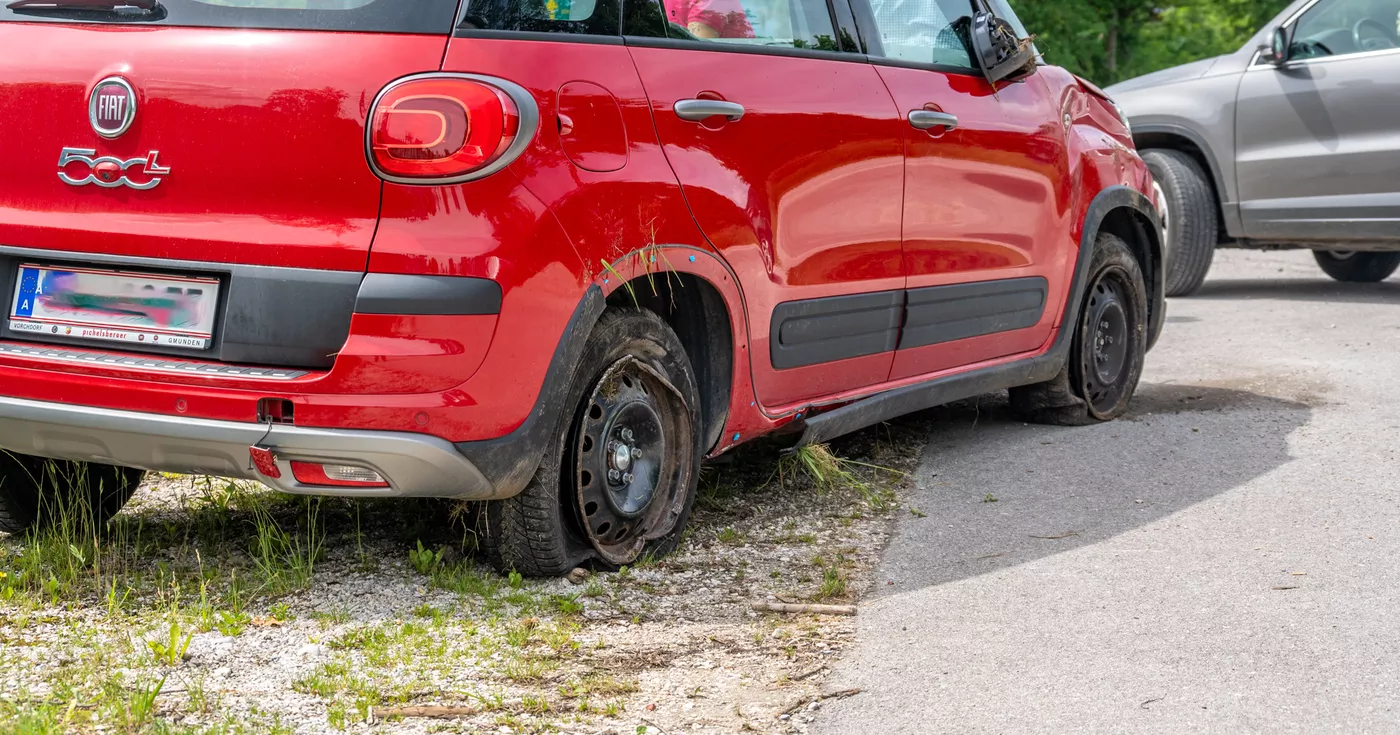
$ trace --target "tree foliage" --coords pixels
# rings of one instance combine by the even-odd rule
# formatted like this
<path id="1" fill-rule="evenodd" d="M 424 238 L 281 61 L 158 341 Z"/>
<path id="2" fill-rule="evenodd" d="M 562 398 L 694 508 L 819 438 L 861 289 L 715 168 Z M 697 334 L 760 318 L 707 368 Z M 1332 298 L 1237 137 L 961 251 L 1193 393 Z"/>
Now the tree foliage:
<path id="1" fill-rule="evenodd" d="M 1103 85 L 1176 65 L 1238 50 L 1250 37 L 1288 4 L 1286 0 L 1065 0 L 1012 0 L 1014 7 L 1049 62 L 1059 65 Z"/>

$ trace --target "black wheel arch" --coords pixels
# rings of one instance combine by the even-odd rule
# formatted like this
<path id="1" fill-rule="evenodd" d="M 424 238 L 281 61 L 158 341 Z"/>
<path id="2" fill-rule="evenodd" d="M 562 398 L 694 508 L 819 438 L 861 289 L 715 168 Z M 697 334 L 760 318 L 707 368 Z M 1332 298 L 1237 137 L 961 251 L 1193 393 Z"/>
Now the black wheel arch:
<path id="1" fill-rule="evenodd" d="M 1179 125 L 1165 124 L 1134 125 L 1133 136 L 1135 147 L 1140 151 L 1152 149 L 1165 149 L 1179 151 L 1193 158 L 1207 173 L 1212 189 L 1218 220 L 1217 241 L 1223 242 L 1231 239 L 1224 204 L 1226 188 L 1221 168 L 1211 148 L 1199 134 L 1188 128 Z"/>

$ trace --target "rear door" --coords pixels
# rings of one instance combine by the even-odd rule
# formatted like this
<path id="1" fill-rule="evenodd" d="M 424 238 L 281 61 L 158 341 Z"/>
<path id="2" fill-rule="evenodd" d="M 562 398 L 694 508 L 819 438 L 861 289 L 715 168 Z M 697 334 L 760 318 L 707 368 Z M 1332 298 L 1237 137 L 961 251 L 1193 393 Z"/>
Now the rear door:
<path id="1" fill-rule="evenodd" d="M 457 0 L 166 0 L 81 8 L 27 0 L 0 8 L 0 140 L 6 141 L 5 172 L 0 178 L 0 247 L 363 272 L 378 214 L 381 184 L 365 163 L 364 124 L 374 94 L 397 76 L 439 69 Z"/>
<path id="2" fill-rule="evenodd" d="M 890 378 L 897 379 L 941 371 L 1040 348 L 1049 337 L 1057 311 L 1046 306 L 1063 302 L 1065 277 L 1076 249 L 1067 225 L 1068 182 L 1066 136 L 1058 106 L 1039 77 L 992 88 L 972 60 L 965 39 L 971 5 L 967 0 L 868 0 L 856 0 L 857 13 L 871 18 L 861 27 L 877 29 L 878 38 L 867 37 L 874 66 L 896 100 L 905 130 L 906 173 L 903 206 L 903 248 L 909 293 L 904 328 Z M 1003 3 L 998 14 L 1015 19 Z"/>
<path id="3" fill-rule="evenodd" d="M 1400 0 L 1321 0 L 1300 17 L 1291 32 L 1294 59 L 1280 68 L 1260 61 L 1242 75 L 1237 107 L 1236 167 L 1245 236 L 1261 240 L 1400 239 L 1400 94 Z"/>
<path id="4" fill-rule="evenodd" d="M 748 303 L 754 385 L 763 404 L 776 408 L 886 381 L 898 335 L 904 280 L 900 243 L 900 206 L 903 186 L 902 123 L 879 75 L 835 28 L 827 0 L 667 0 L 662 4 L 630 2 L 627 43 L 651 102 L 660 139 L 699 226 L 737 272 Z"/>

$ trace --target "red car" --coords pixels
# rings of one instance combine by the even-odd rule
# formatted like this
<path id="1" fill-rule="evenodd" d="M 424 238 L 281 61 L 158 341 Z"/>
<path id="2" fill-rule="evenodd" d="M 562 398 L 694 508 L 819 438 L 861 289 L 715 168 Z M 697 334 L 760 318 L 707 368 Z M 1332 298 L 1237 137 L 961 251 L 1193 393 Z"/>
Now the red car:
<path id="1" fill-rule="evenodd" d="M 588 562 L 614 566 L 675 547 L 691 509 L 702 459 L 783 428 L 812 443 L 933 405 L 1009 387 L 1016 411 L 1060 424 L 1108 420 L 1124 412 L 1163 320 L 1162 256 L 1150 178 L 1115 107 L 1100 90 L 1056 67 L 1039 65 L 1011 9 L 997 0 L 17 0 L 0 6 L 0 139 L 7 141 L 0 200 L 0 434 L 0 527 L 13 533 L 45 522 L 47 502 L 80 499 L 100 521 L 118 510 L 146 469 L 254 479 L 286 492 L 367 496 L 436 496 L 486 501 L 483 544 L 499 566 L 545 576 Z"/>

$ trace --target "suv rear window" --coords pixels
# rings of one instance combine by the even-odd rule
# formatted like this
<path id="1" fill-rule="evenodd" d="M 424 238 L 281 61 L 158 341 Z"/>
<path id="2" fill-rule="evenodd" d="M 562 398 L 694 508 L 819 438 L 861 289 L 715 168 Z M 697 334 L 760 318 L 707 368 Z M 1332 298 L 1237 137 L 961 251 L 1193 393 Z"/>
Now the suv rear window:
<path id="1" fill-rule="evenodd" d="M 206 27 L 338 31 L 368 31 L 444 35 L 451 32 L 458 0 L 161 0 L 151 8 L 115 3 L 112 8 L 63 6 L 62 0 L 47 4 L 33 1 L 17 6 L 14 1 L 0 0 L 0 22 L 20 22 L 99 23 Z"/>

